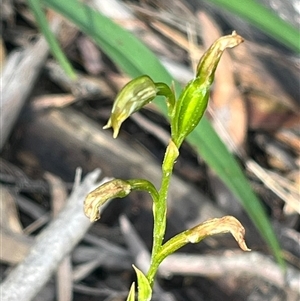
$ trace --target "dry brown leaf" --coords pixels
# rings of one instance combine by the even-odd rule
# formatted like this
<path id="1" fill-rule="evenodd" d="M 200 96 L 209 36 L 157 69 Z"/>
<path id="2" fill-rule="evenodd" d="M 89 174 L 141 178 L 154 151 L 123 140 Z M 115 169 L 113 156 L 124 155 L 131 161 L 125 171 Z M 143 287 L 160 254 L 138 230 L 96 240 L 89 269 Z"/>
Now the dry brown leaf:
<path id="1" fill-rule="evenodd" d="M 278 140 L 287 145 L 297 154 L 300 155 L 300 134 L 297 134 L 295 130 L 294 132 L 292 129 L 282 129 L 277 132 L 276 132 L 275 136 Z M 298 122 L 299 124 L 299 119 Z"/>
<path id="2" fill-rule="evenodd" d="M 100 50 L 97 47 L 92 40 L 85 36 L 82 36 L 78 38 L 77 42 L 77 46 L 80 52 L 82 60 L 83 65 L 88 72 L 89 73 L 93 75 L 97 75 L 104 71 L 104 63 L 103 63 Z"/>
<path id="3" fill-rule="evenodd" d="M 6 59 L 6 51 L 4 43 L 2 38 L 0 35 L 0 71 L 1 71 Z"/>
<path id="4" fill-rule="evenodd" d="M 271 131 L 277 130 L 283 125 L 287 127 L 296 126 L 299 122 L 299 110 L 296 104 L 297 102 L 290 94 L 283 85 L 269 69 L 268 66 L 272 63 L 278 65 L 277 68 L 287 69 L 291 72 L 292 77 L 299 73 L 297 67 L 289 60 L 287 56 L 278 53 L 266 47 L 262 47 L 252 42 L 247 42 L 234 50 L 234 55 L 236 59 L 237 72 L 239 79 L 240 89 L 246 92 L 246 99 L 248 111 L 248 120 L 249 128 L 254 129 L 261 129 Z"/>
<path id="5" fill-rule="evenodd" d="M 295 116 L 291 109 L 284 104 L 274 100 L 272 96 L 267 95 L 255 94 L 255 92 L 247 95 L 249 106 L 248 104 L 249 126 L 253 130 L 257 129 L 269 131 L 273 131 L 283 126 L 286 122 L 295 123 L 299 121 L 299 116 Z"/>
<path id="6" fill-rule="evenodd" d="M 62 261 L 58 267 L 56 273 L 57 297 L 58 300 L 68 301 L 72 300 L 73 283 L 72 274 L 72 267 L 71 258 L 68 254 Z M 48 172 L 46 172 L 44 176 L 48 182 L 50 187 L 52 203 L 52 214 L 55 218 L 63 208 L 67 199 L 67 188 L 64 182 L 58 177 Z"/>
<path id="7" fill-rule="evenodd" d="M 0 193 L 1 197 L 0 202 L 0 225 L 1 229 L 3 227 L 14 233 L 21 233 L 23 232 L 21 223 L 19 218 L 19 214 L 16 206 L 15 199 L 11 193 L 4 186 L 0 185 Z"/>
<path id="8" fill-rule="evenodd" d="M 0 229 L 1 243 L 0 261 L 3 262 L 14 265 L 22 261 L 24 258 L 28 253 L 30 248 L 33 243 L 33 239 L 32 238 L 22 234 L 17 234 L 9 231 L 5 231 L 7 230 L 3 227 Z"/>
<path id="9" fill-rule="evenodd" d="M 151 22 L 151 25 L 162 34 L 169 39 L 188 52 L 190 56 L 192 64 L 195 68 L 193 69 L 195 70 L 200 57 L 204 53 L 204 49 L 194 43 L 191 42 L 193 41 L 188 41 L 185 35 L 184 35 L 180 32 L 166 25 L 161 22 L 155 20 Z M 212 41 L 214 42 L 216 39 Z"/>

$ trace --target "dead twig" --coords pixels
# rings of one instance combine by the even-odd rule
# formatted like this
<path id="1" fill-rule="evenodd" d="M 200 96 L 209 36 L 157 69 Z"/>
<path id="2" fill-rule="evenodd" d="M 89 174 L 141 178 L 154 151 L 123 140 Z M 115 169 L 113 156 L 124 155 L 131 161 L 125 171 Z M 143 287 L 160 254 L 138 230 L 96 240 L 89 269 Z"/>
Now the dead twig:
<path id="1" fill-rule="evenodd" d="M 84 180 L 72 193 L 69 197 L 63 210 L 58 215 L 41 234 L 37 237 L 36 241 L 28 255 L 9 275 L 0 287 L 2 301 L 29 301 L 34 297 L 47 282 L 57 268 L 62 259 L 67 255 L 82 238 L 84 236 L 91 224 L 83 212 L 83 201 L 88 192 L 95 188 L 100 183 L 96 183 L 100 170 L 95 170 L 86 176 Z"/>
<path id="2" fill-rule="evenodd" d="M 179 254 L 172 254 L 163 261 L 159 271 L 161 276 L 170 277 L 175 275 L 217 277 L 223 277 L 230 274 L 239 277 L 243 274 L 248 274 L 264 279 L 278 287 L 289 289 L 299 294 L 300 275 L 299 271 L 291 267 L 287 268 L 286 274 L 284 274 L 278 265 L 266 256 L 257 252 L 243 253 L 236 253 L 234 252 L 221 255 L 201 255 Z"/>

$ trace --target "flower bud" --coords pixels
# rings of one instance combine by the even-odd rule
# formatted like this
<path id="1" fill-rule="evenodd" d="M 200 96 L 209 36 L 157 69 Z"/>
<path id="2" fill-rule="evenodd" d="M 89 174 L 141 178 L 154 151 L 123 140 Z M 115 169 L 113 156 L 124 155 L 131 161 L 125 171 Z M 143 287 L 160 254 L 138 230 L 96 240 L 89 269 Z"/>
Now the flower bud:
<path id="1" fill-rule="evenodd" d="M 143 75 L 138 77 L 127 83 L 119 93 L 116 98 L 113 106 L 111 116 L 107 124 L 102 128 L 106 129 L 112 127 L 114 132 L 112 137 L 116 138 L 119 132 L 121 125 L 129 116 L 135 112 L 140 109 L 154 99 L 157 94 L 157 90 L 155 84 L 150 77 Z"/>
<path id="2" fill-rule="evenodd" d="M 201 78 L 196 78 L 189 82 L 182 92 L 176 104 L 174 118 L 172 122 L 172 138 L 177 147 L 179 148 L 184 139 L 193 131 L 200 121 L 206 109 L 208 103 L 209 95 L 209 86 L 201 84 Z"/>
<path id="3" fill-rule="evenodd" d="M 211 85 L 214 79 L 214 74 L 221 56 L 225 49 L 234 47 L 243 42 L 242 37 L 233 32 L 232 35 L 224 36 L 218 39 L 205 53 L 200 60 L 197 67 L 196 78 L 189 82 L 181 94 L 175 106 L 175 111 L 174 118 L 172 121 L 172 138 L 178 148 L 191 131 L 193 131 L 200 121 L 207 107 Z"/>

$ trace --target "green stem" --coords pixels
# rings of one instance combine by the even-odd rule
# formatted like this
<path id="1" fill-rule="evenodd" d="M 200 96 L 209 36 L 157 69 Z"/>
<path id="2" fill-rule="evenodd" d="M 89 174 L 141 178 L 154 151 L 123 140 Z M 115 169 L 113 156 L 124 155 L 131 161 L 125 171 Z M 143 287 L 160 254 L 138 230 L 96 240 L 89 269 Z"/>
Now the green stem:
<path id="1" fill-rule="evenodd" d="M 128 182 L 130 184 L 132 192 L 133 190 L 137 190 L 146 191 L 151 195 L 153 202 L 154 205 L 158 203 L 159 199 L 159 195 L 158 192 L 153 184 L 147 180 L 143 179 L 132 179 L 125 181 Z"/>
<path id="2" fill-rule="evenodd" d="M 176 101 L 174 92 L 172 90 L 169 86 L 164 83 L 158 82 L 159 83 L 155 83 L 155 84 L 157 91 L 157 95 L 161 95 L 165 97 L 166 97 L 166 101 L 168 109 L 168 114 L 171 120 L 173 115 Z"/>
<path id="3" fill-rule="evenodd" d="M 167 201 L 168 191 L 173 170 L 174 165 L 177 158 L 179 154 L 178 149 L 175 145 L 173 141 L 171 140 L 167 148 L 162 166 L 162 178 L 161 187 L 159 191 L 159 198 L 157 204 L 155 204 L 153 208 L 154 222 L 152 255 L 151 260 L 150 267 L 147 276 L 149 282 L 151 286 L 153 286 L 154 278 L 158 268 L 159 264 L 159 258 L 156 257 L 160 252 L 163 241 L 165 235 L 166 225 L 167 205 Z"/>

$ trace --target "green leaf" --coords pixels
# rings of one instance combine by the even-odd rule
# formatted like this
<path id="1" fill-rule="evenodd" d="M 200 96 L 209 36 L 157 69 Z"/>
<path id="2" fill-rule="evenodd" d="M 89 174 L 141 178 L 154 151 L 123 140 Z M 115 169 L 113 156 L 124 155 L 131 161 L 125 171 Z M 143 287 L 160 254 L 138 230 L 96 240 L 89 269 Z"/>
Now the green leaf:
<path id="1" fill-rule="evenodd" d="M 46 3 L 51 7 L 67 17 L 83 31 L 92 37 L 106 54 L 124 71 L 131 76 L 135 77 L 145 74 L 149 75 L 155 82 L 164 82 L 170 84 L 174 80 L 161 64 L 157 58 L 147 47 L 131 34 L 104 16 L 92 10 L 80 2 L 71 0 L 59 1 L 61 0 L 47 0 Z M 252 190 L 246 178 L 237 162 L 224 145 L 206 118 L 203 118 L 200 123 L 187 139 L 195 148 L 207 163 L 218 175 L 239 199 L 258 229 L 269 245 L 279 263 L 284 266 L 280 251 L 279 243 L 259 200 Z M 167 116 L 168 114 L 166 106 L 163 102 L 156 102 L 161 111 Z M 179 84 L 175 82 L 175 89 L 178 96 L 181 91 Z"/>
<path id="2" fill-rule="evenodd" d="M 139 269 L 134 266 L 133 267 L 137 275 L 138 291 L 138 300 L 141 301 L 150 301 L 151 299 L 152 293 L 152 289 L 147 278 Z"/>
<path id="3" fill-rule="evenodd" d="M 55 36 L 49 27 L 49 25 L 45 15 L 42 9 L 40 0 L 28 0 L 28 3 L 30 8 L 33 13 L 42 33 L 44 34 L 44 36 L 47 41 L 51 51 L 53 55 L 59 63 L 62 68 L 69 77 L 74 80 L 76 79 L 76 74 L 67 58 L 64 53 L 61 49 L 55 37 Z"/>
<path id="4" fill-rule="evenodd" d="M 245 1 L 237 0 L 207 0 L 213 3 L 222 8 L 224 8 L 229 11 L 248 21 L 253 25 L 257 26 L 261 30 L 283 44 L 289 47 L 295 51 L 300 52 L 299 29 L 294 27 L 290 24 L 282 19 L 270 10 L 265 7 L 261 4 L 256 1 L 252 0 L 243 0 Z"/>
<path id="5" fill-rule="evenodd" d="M 63 1 L 57 0 L 43 0 L 44 3 L 69 19 L 88 35 L 92 37 L 95 41 L 107 55 L 113 59 L 116 64 L 134 78 L 144 74 L 148 75 L 156 82 L 166 82 L 170 84 L 173 78 L 168 73 L 161 65 L 159 61 L 148 48 L 127 31 L 111 21 L 110 19 L 95 11 L 78 0 L 67 0 Z M 147 58 L 151 57 L 151 61 L 147 62 Z M 139 59 L 145 55 L 145 60 Z M 146 72 L 141 71 L 147 68 Z M 166 77 L 169 80 L 165 81 Z"/>
<path id="6" fill-rule="evenodd" d="M 136 284 L 132 283 L 129 293 L 127 297 L 126 301 L 135 301 L 135 285 Z"/>

